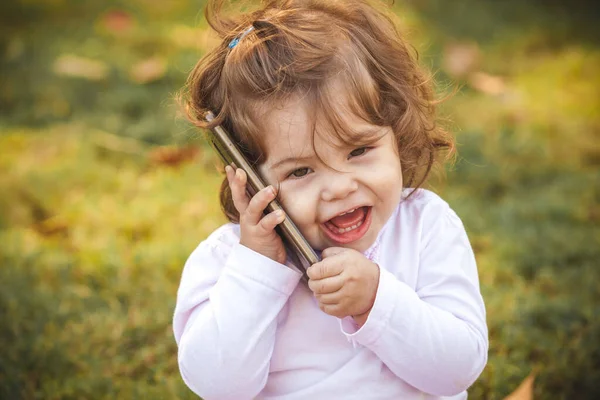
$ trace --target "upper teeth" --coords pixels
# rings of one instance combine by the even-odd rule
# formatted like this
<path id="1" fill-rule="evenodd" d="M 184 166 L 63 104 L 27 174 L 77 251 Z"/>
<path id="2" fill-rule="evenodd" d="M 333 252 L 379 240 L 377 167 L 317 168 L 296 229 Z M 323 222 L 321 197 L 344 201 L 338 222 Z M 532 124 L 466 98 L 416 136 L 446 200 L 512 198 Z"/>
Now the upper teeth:
<path id="1" fill-rule="evenodd" d="M 353 209 L 349 210 L 338 215 L 340 216 L 350 213 L 356 210 L 357 209 Z"/>

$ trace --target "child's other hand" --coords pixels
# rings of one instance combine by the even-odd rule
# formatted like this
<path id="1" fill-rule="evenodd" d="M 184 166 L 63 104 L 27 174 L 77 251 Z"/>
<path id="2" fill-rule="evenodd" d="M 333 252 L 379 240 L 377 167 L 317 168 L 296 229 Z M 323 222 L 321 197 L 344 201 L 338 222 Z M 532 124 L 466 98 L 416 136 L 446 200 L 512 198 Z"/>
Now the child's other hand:
<path id="1" fill-rule="evenodd" d="M 228 182 L 231 189 L 233 202 L 240 215 L 240 243 L 254 251 L 272 259 L 277 262 L 284 264 L 286 260 L 286 252 L 281 239 L 274 229 L 279 224 L 285 220 L 285 213 L 274 212 L 264 215 L 263 213 L 268 204 L 276 197 L 275 189 L 270 186 L 258 192 L 250 199 L 246 192 L 247 178 L 246 172 L 239 168 L 235 170 L 230 166 L 226 166 L 225 170 Z"/>
<path id="2" fill-rule="evenodd" d="M 307 271 L 309 278 L 309 287 L 313 292 L 319 304 L 320 309 L 330 315 L 341 318 L 351 315 L 360 326 L 365 322 L 374 302 L 379 282 L 379 267 L 356 250 L 344 248 L 333 247 L 323 250 L 322 255 L 323 260 L 311 266 Z"/>

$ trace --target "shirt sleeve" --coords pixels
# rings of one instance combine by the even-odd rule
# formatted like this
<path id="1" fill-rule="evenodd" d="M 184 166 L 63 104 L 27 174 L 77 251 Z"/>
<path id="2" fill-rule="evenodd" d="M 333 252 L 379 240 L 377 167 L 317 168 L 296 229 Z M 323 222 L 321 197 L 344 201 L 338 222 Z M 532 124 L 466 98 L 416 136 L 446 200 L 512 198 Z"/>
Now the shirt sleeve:
<path id="1" fill-rule="evenodd" d="M 347 320 L 342 321 L 342 329 L 348 338 L 372 350 L 390 369 L 394 374 L 421 391 L 438 396 L 450 396 L 464 392 L 477 378 L 487 363 L 488 339 L 484 304 L 480 292 L 475 259 L 464 228 L 459 218 L 446 204 L 442 209 L 430 210 L 423 223 L 419 264 L 406 268 L 419 268 L 416 290 L 399 280 L 391 273 L 381 268 L 379 285 L 374 305 L 365 324 L 359 329 Z"/>
<path id="2" fill-rule="evenodd" d="M 179 348 L 178 361 L 182 377 L 189 388 L 204 399 L 235 399 L 252 398 L 264 388 L 268 376 L 270 359 L 273 350 L 278 315 L 301 278 L 300 273 L 259 254 L 237 243 L 229 244 L 213 239 L 202 243 L 190 257 L 185 266 L 178 293 L 173 325 L 175 337 Z"/>

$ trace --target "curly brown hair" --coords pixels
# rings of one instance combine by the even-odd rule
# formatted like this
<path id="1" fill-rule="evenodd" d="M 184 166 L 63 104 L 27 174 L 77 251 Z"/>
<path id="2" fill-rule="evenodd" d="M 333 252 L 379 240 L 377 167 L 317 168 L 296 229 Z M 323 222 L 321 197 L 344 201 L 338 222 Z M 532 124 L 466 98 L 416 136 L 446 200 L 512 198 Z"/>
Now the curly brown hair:
<path id="1" fill-rule="evenodd" d="M 266 157 L 261 126 L 261 112 L 298 94 L 307 100 L 314 112 L 315 119 L 328 124 L 328 131 L 346 143 L 361 141 L 339 117 L 331 83 L 336 78 L 343 78 L 347 91 L 345 102 L 351 112 L 373 125 L 393 128 L 403 172 L 404 186 L 417 189 L 424 184 L 436 163 L 446 160 L 454 151 L 454 139 L 436 123 L 435 112 L 436 103 L 431 76 L 418 66 L 416 54 L 398 30 L 391 16 L 370 0 L 277 0 L 263 1 L 260 8 L 234 17 L 223 15 L 223 0 L 209 0 L 205 10 L 206 19 L 223 41 L 199 61 L 189 76 L 183 98 L 188 117 L 198 128 L 207 129 L 219 124 L 234 134 L 243 151 L 252 163 L 259 165 Z M 229 187 L 224 178 L 220 194 L 222 210 L 231 222 L 239 222 L 239 215 L 233 204 Z M 228 47 L 230 42 L 251 27 L 255 28 L 232 49 Z M 204 118 L 210 109 L 217 117 L 209 123 Z"/>

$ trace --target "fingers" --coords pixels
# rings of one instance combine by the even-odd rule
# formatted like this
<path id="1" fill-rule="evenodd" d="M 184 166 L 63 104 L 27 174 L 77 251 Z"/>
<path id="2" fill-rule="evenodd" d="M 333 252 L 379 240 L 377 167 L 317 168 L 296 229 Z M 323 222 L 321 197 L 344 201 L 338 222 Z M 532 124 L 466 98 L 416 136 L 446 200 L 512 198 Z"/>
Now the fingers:
<path id="1" fill-rule="evenodd" d="M 344 307 L 342 307 L 338 304 L 329 304 L 319 303 L 319 308 L 325 313 L 332 316 L 339 318 L 343 318 L 350 315 L 344 310 Z"/>
<path id="2" fill-rule="evenodd" d="M 326 305 L 333 305 L 340 304 L 341 301 L 343 297 L 340 291 L 337 291 L 337 292 L 321 294 L 315 294 L 315 298 L 318 300 L 319 304 Z"/>
<path id="3" fill-rule="evenodd" d="M 263 213 L 268 204 L 275 199 L 276 195 L 275 189 L 271 186 L 266 187 L 257 193 L 250 199 L 246 191 L 247 185 L 247 174 L 240 168 L 235 170 L 229 165 L 225 167 L 227 179 L 230 186 L 234 205 L 240 214 L 240 219 L 244 219 L 248 224 L 256 225 L 260 223 L 263 228 L 268 228 L 273 229 L 277 224 L 282 222 L 285 218 L 284 213 L 272 213 L 272 216 L 263 221 Z"/>
<path id="4" fill-rule="evenodd" d="M 261 219 L 258 225 L 261 230 L 265 233 L 272 231 L 276 226 L 285 220 L 285 212 L 282 210 L 277 210 L 270 213 Z"/>
<path id="5" fill-rule="evenodd" d="M 315 297 L 321 310 L 327 314 L 340 318 L 348 316 L 356 316 L 361 317 L 357 320 L 362 325 L 368 316 L 368 312 L 373 306 L 379 284 L 379 266 L 368 259 L 358 251 L 344 248 L 330 248 L 323 251 L 323 260 L 315 264 L 306 271 L 310 278 L 308 284 Z"/>
<path id="6" fill-rule="evenodd" d="M 243 213 L 241 217 L 251 224 L 258 224 L 262 217 L 263 217 L 263 213 L 268 204 L 275 199 L 276 195 L 275 189 L 271 186 L 268 186 L 255 194 L 249 202 L 247 207 Z"/>
<path id="7" fill-rule="evenodd" d="M 344 285 L 344 279 L 339 275 L 335 276 L 324 279 L 316 280 L 310 279 L 308 283 L 309 287 L 314 294 L 317 295 L 334 293 L 341 289 Z"/>
<path id="8" fill-rule="evenodd" d="M 310 267 L 307 270 L 308 277 L 312 280 L 320 280 L 326 278 L 335 276 L 340 274 L 344 270 L 343 265 L 344 264 L 333 258 L 325 258 L 319 262 L 314 264 Z"/>
<path id="9" fill-rule="evenodd" d="M 338 247 L 329 247 L 331 248 L 327 248 L 322 251 L 322 258 L 325 258 L 334 256 L 343 252 L 347 251 L 349 249 Z"/>
<path id="10" fill-rule="evenodd" d="M 231 189 L 232 199 L 236 208 L 241 215 L 247 208 L 249 203 L 249 199 L 246 192 L 247 177 L 245 172 L 239 168 L 235 171 L 231 166 L 227 165 L 225 169 L 228 182 Z"/>

